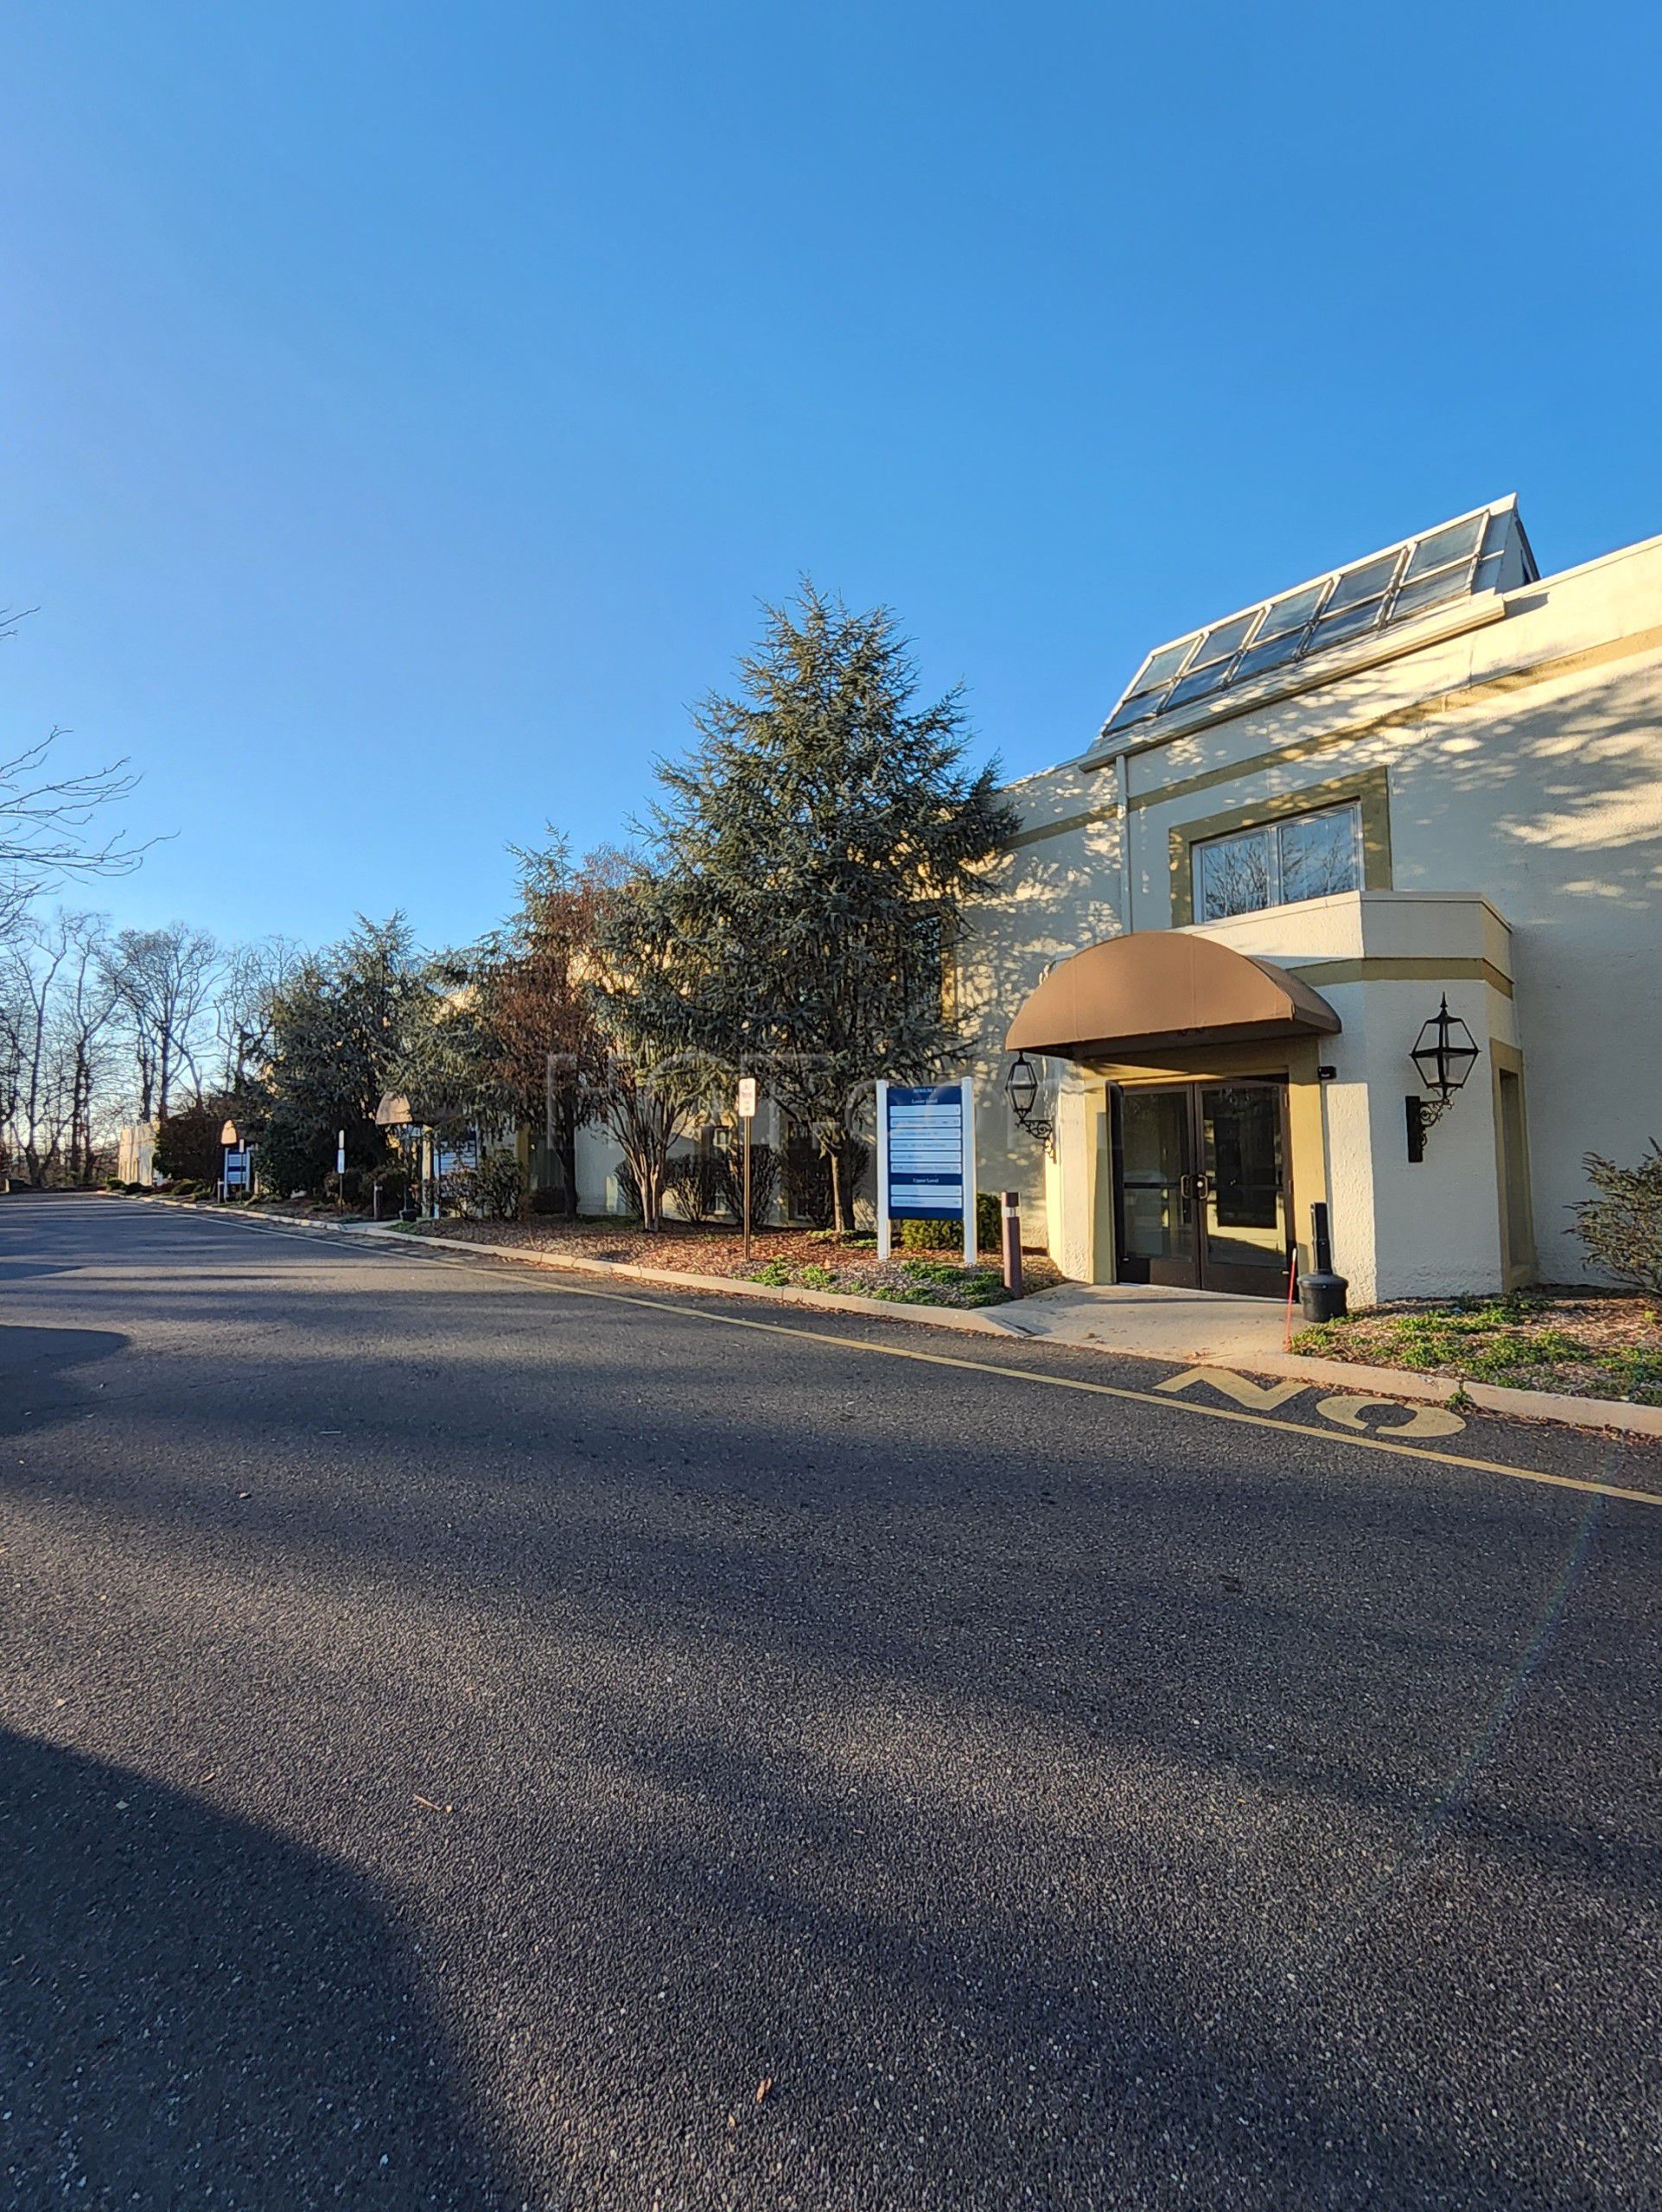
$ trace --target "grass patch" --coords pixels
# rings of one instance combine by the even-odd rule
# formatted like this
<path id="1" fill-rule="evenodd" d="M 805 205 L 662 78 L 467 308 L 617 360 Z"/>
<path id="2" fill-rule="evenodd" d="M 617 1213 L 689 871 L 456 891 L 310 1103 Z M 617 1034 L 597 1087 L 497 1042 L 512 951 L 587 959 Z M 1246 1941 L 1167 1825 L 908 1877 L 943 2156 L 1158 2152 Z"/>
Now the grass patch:
<path id="1" fill-rule="evenodd" d="M 1662 1404 L 1662 1321 L 1652 1300 L 1640 1295 L 1549 1289 L 1502 1296 L 1398 1303 L 1305 1329 L 1293 1340 L 1295 1351 L 1322 1357 L 1455 1376 L 1501 1385 L 1646 1404 Z"/>
<path id="2" fill-rule="evenodd" d="M 865 1296 L 888 1302 L 973 1308 L 1007 1301 L 1008 1294 L 998 1270 L 985 1267 L 969 1268 L 942 1259 L 912 1256 L 879 1263 L 860 1253 L 844 1267 L 776 1259 L 737 1270 L 744 1278 L 771 1287 L 799 1287 Z"/>

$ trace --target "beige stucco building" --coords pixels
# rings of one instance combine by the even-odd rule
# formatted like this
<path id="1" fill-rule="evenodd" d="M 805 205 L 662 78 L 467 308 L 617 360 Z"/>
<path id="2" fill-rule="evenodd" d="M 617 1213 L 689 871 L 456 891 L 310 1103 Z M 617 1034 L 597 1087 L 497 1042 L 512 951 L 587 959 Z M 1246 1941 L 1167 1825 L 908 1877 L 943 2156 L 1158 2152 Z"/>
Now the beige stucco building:
<path id="1" fill-rule="evenodd" d="M 1662 537 L 1543 579 L 1510 499 L 1272 597 L 1156 651 L 1079 756 L 1010 787 L 1022 824 L 960 943 L 956 988 L 978 1043 L 982 1187 L 1019 1186 L 1066 1273 L 1086 1281 L 1156 1281 L 1285 1295 L 1289 1243 L 1309 1257 L 1312 1202 L 1329 1205 L 1336 1263 L 1355 1302 L 1577 1278 L 1588 1272 L 1568 1229 L 1589 1149 L 1633 1161 L 1662 1125 L 1658 893 L 1662 882 Z M 1410 1052 L 1443 1001 L 1478 1051 L 1468 1079 L 1415 1145 L 1409 1099 L 1436 1103 Z M 1027 1047 L 1054 1132 L 1048 1148 L 1016 1123 L 1003 1096 L 1012 1045 Z"/>

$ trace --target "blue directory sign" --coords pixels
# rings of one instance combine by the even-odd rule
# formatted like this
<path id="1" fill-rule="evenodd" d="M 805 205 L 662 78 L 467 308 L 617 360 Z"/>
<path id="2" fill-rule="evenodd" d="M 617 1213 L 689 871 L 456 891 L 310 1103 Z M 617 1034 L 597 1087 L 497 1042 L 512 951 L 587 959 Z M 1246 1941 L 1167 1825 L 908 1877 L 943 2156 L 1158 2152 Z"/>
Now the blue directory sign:
<path id="1" fill-rule="evenodd" d="M 892 1218 L 958 1219 L 964 1210 L 964 1101 L 960 1084 L 914 1087 L 888 1085 L 886 1091 L 888 1181 L 888 1211 Z"/>
<path id="2" fill-rule="evenodd" d="M 972 1090 L 968 1079 L 958 1084 L 912 1086 L 881 1082 L 877 1084 L 878 1154 L 877 1231 L 880 1256 L 888 1257 L 891 1219 L 963 1220 L 966 1259 L 974 1257 L 974 1128 Z"/>

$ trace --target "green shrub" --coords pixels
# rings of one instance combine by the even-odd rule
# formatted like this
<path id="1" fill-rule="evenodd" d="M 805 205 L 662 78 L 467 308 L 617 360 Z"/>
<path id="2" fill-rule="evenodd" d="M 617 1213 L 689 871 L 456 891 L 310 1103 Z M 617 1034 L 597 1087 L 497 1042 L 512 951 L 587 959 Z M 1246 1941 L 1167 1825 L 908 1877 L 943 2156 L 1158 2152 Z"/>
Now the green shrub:
<path id="1" fill-rule="evenodd" d="M 910 1250 L 961 1250 L 963 1239 L 962 1222 L 954 1219 L 944 1221 L 908 1220 L 901 1223 L 899 1241 L 901 1249 Z M 978 1251 L 997 1252 L 1002 1245 L 1002 1199 L 998 1192 L 982 1191 L 976 1197 L 976 1235 Z"/>
<path id="2" fill-rule="evenodd" d="M 976 1200 L 977 1243 L 981 1250 L 997 1252 L 1002 1247 L 1002 1199 L 999 1192 L 978 1191 Z"/>
<path id="3" fill-rule="evenodd" d="M 487 1154 L 476 1166 L 463 1166 L 445 1176 L 442 1198 L 449 1209 L 482 1218 L 503 1220 L 517 1217 L 524 1178 L 519 1160 L 510 1153 L 498 1152 Z"/>
<path id="4" fill-rule="evenodd" d="M 223 1103 L 198 1102 L 167 1116 L 157 1127 L 153 1160 L 157 1172 L 173 1179 L 188 1180 L 199 1186 L 216 1186 L 222 1170 L 223 1149 L 219 1140 L 226 1116 Z"/>
<path id="5" fill-rule="evenodd" d="M 476 1172 L 481 1199 L 493 1218 L 504 1219 L 514 1217 L 519 1211 L 524 1184 L 524 1173 L 519 1160 L 512 1154 L 500 1151 L 486 1154 Z"/>
<path id="6" fill-rule="evenodd" d="M 962 1223 L 955 1219 L 944 1220 L 908 1218 L 901 1222 L 899 1241 L 901 1249 L 910 1251 L 940 1251 L 961 1249 L 963 1242 Z"/>
<path id="7" fill-rule="evenodd" d="M 1596 1154 L 1587 1154 L 1583 1165 L 1598 1197 L 1581 1201 L 1571 1208 L 1575 1219 L 1574 1232 L 1590 1257 L 1599 1266 L 1620 1280 L 1657 1295 L 1662 1295 L 1662 1147 L 1652 1138 L 1647 1154 L 1634 1167 L 1624 1168 Z"/>
<path id="8" fill-rule="evenodd" d="M 332 1166 L 334 1146 L 334 1134 L 323 1126 L 303 1118 L 283 1103 L 272 1111 L 257 1142 L 255 1164 L 260 1188 L 280 1198 L 318 1191 Z"/>

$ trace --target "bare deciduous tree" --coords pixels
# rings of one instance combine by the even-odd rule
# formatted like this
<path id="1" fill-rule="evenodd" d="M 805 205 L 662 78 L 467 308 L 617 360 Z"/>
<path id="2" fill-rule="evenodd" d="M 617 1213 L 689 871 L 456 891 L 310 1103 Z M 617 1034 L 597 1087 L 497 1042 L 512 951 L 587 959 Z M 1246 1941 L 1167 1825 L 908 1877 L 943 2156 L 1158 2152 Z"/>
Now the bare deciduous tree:
<path id="1" fill-rule="evenodd" d="M 49 922 L 29 919 L 15 929 L 0 956 L 0 1118 L 7 1155 L 21 1160 L 30 1181 L 88 1179 L 93 1162 L 95 1091 L 101 1070 L 101 1050 L 114 1007 L 114 995 L 104 971 L 103 925 L 99 917 L 60 911 Z"/>
<path id="2" fill-rule="evenodd" d="M 83 1185 L 92 1179 L 95 1157 L 95 1109 L 110 1057 L 108 1049 L 118 1002 L 105 957 L 105 922 L 102 917 L 81 914 L 69 918 L 70 950 L 60 971 L 60 988 L 54 1030 L 55 1046 L 67 1099 L 67 1172 L 71 1181 Z"/>
<path id="3" fill-rule="evenodd" d="M 0 988 L 6 1034 L 9 1155 L 22 1159 L 29 1182 L 38 1185 L 55 1149 L 48 1038 L 56 976 L 69 951 L 68 934 L 60 915 L 55 926 L 20 922 L 6 943 L 3 987 Z"/>
<path id="4" fill-rule="evenodd" d="M 139 1121 L 164 1120 L 169 1111 L 175 1085 L 181 1072 L 188 1073 L 194 1089 L 201 1090 L 200 1057 L 206 1045 L 207 1016 L 220 968 L 220 950 L 211 934 L 179 921 L 161 929 L 121 931 L 107 955 L 107 974 L 120 1006 L 134 1053 Z"/>
<path id="5" fill-rule="evenodd" d="M 257 942 L 232 947 L 224 956 L 213 1001 L 218 1087 L 224 1095 L 235 1097 L 247 1091 L 270 1058 L 276 1012 L 283 993 L 297 975 L 305 956 L 302 946 L 275 933 Z"/>

